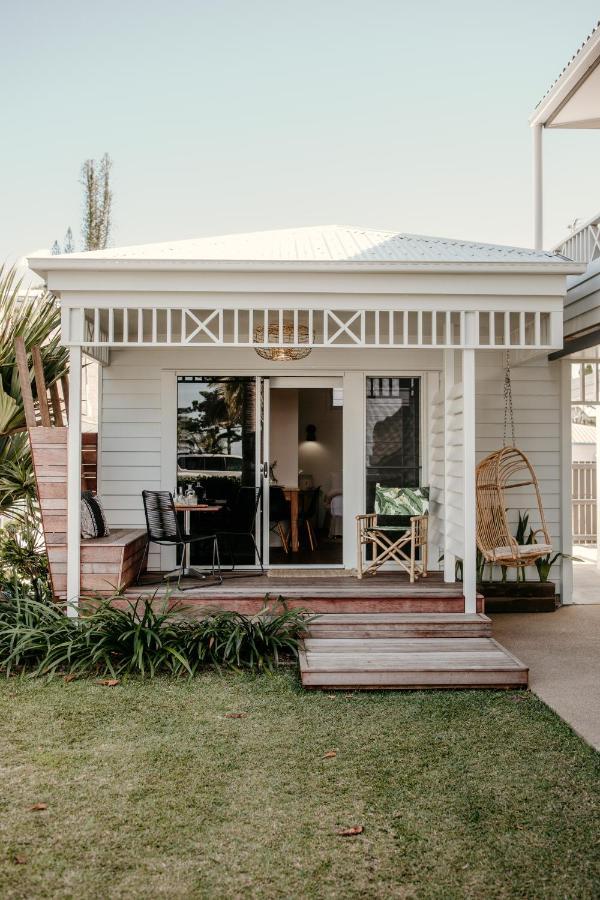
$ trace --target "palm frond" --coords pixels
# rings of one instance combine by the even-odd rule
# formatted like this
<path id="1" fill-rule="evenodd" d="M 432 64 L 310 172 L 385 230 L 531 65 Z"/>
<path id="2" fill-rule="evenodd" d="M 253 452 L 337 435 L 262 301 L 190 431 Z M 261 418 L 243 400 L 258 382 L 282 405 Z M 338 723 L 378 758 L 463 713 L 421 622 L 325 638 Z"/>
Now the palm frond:
<path id="1" fill-rule="evenodd" d="M 54 296 L 44 288 L 41 292 L 24 290 L 22 277 L 16 267 L 0 266 L 0 514 L 8 514 L 12 507 L 25 501 L 33 502 L 35 489 L 32 465 L 25 428 L 25 418 L 21 388 L 16 362 L 15 337 L 22 336 L 28 351 L 34 346 L 40 347 L 46 385 L 50 386 L 68 373 L 68 350 L 60 344 L 60 310 Z M 33 396 L 38 397 L 31 366 L 30 377 Z"/>

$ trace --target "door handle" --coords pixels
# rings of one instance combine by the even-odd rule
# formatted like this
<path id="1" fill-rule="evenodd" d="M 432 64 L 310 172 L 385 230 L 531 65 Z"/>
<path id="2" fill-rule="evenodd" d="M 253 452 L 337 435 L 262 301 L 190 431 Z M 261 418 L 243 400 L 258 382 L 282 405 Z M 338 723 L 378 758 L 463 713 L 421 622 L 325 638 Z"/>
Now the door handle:
<path id="1" fill-rule="evenodd" d="M 269 476 L 269 465 L 268 461 L 264 461 L 262 467 L 262 474 L 264 479 L 267 479 Z"/>

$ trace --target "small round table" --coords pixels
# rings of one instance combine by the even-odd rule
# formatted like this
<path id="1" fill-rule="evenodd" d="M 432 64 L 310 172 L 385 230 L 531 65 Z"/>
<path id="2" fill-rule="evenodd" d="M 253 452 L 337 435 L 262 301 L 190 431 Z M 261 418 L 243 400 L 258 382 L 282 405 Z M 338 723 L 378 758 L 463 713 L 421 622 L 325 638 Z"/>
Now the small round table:
<path id="1" fill-rule="evenodd" d="M 191 512 L 214 513 L 218 512 L 222 510 L 222 506 L 218 505 L 198 504 L 181 504 L 175 503 L 176 512 L 184 512 L 184 531 L 186 535 L 190 535 L 191 519 Z M 191 567 L 190 562 L 190 543 L 184 544 L 184 563 L 182 575 L 185 576 L 193 575 L 201 579 L 205 579 L 207 575 Z"/>

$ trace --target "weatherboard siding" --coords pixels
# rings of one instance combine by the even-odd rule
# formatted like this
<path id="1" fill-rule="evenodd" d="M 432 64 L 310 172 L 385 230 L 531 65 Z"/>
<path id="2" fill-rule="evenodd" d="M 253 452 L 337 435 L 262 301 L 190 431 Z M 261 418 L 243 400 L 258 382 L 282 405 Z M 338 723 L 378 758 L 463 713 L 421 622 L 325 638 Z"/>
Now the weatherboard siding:
<path id="1" fill-rule="evenodd" d="M 572 337 L 582 332 L 600 328 L 600 258 L 590 263 L 585 273 L 568 279 L 568 288 L 565 300 L 564 315 L 564 328 L 566 337 Z"/>
<path id="2" fill-rule="evenodd" d="M 154 366 L 141 366 L 135 352 L 113 353 L 115 364 L 102 369 L 102 379 L 99 453 L 100 463 L 99 489 L 110 525 L 116 527 L 144 527 L 145 523 L 141 494 L 142 489 L 161 489 L 161 456 L 162 434 L 161 407 L 161 372 Z M 149 562 L 150 568 L 159 566 L 159 553 L 153 549 Z"/>
<path id="3" fill-rule="evenodd" d="M 543 358 L 524 365 L 512 367 L 511 376 L 516 438 L 517 445 L 528 457 L 538 477 L 547 523 L 554 546 L 559 549 L 561 545 L 560 446 L 561 422 L 561 371 L 560 364 L 551 364 Z M 476 379 L 476 447 L 478 460 L 502 445 L 504 412 L 503 380 L 504 353 L 480 352 L 477 356 Z M 523 494 L 516 491 L 507 505 L 514 510 L 524 510 L 528 504 Z M 560 566 L 554 566 L 551 578 L 560 582 Z M 527 575 L 533 579 L 538 578 L 533 568 Z"/>
<path id="4" fill-rule="evenodd" d="M 432 350 L 316 350 L 306 359 L 290 365 L 262 364 L 253 350 L 199 349 L 155 349 L 112 350 L 111 365 L 102 370 L 99 489 L 105 504 L 109 523 L 116 527 L 144 527 L 141 489 L 173 489 L 175 482 L 174 426 L 175 418 L 175 372 L 179 372 L 323 375 L 363 371 L 370 374 L 400 374 L 442 372 L 443 352 Z M 560 547 L 560 365 L 541 360 L 513 367 L 512 376 L 517 442 L 533 463 L 539 479 L 549 528 L 556 546 Z M 501 445 L 503 428 L 503 353 L 482 350 L 476 354 L 476 446 L 478 459 Z M 425 414 L 429 434 L 424 436 L 430 470 L 440 500 L 444 494 L 440 478 L 440 433 L 433 430 L 436 412 L 442 407 L 435 403 Z M 435 543 L 441 542 L 444 524 L 443 519 L 434 526 Z M 159 565 L 156 551 L 150 558 L 151 567 Z M 362 446 L 354 467 L 362 465 Z M 560 577 L 557 566 L 553 577 Z M 164 384 L 172 385 L 165 393 Z"/>

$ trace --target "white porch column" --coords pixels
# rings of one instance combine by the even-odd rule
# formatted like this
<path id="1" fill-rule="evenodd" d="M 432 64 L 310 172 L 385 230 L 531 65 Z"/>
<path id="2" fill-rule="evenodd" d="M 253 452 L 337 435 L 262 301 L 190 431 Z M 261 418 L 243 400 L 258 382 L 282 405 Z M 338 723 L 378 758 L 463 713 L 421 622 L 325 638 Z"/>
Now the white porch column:
<path id="1" fill-rule="evenodd" d="M 534 249 L 539 250 L 543 250 L 543 158 L 542 147 L 543 125 L 537 124 L 532 127 L 533 145 L 533 207 L 534 229 Z"/>
<path id="2" fill-rule="evenodd" d="M 449 426 L 449 411 L 453 388 L 455 383 L 455 370 L 456 352 L 452 350 L 444 350 L 444 481 L 444 504 L 446 508 L 448 493 L 448 486 L 450 482 L 450 461 L 448 456 L 449 438 L 450 431 Z M 456 558 L 450 549 L 449 532 L 450 528 L 447 517 L 446 511 L 444 511 L 444 581 L 450 583 L 456 581 Z"/>
<path id="3" fill-rule="evenodd" d="M 462 350 L 463 417 L 463 475 L 464 497 L 464 544 L 463 567 L 463 588 L 465 600 L 465 613 L 476 613 L 476 493 L 475 470 L 476 461 L 475 444 L 475 349 Z"/>
<path id="4" fill-rule="evenodd" d="M 69 352 L 69 363 L 70 367 L 69 380 L 68 436 L 67 457 L 67 600 L 69 604 L 67 614 L 74 617 L 78 616 L 78 609 L 80 590 L 80 519 L 81 485 L 81 372 L 82 351 L 80 347 L 72 347 Z"/>
<path id="5" fill-rule="evenodd" d="M 573 554 L 572 472 L 572 426 L 571 422 L 572 402 L 571 364 L 570 360 L 562 360 L 559 364 L 561 368 L 560 376 L 561 384 L 561 503 L 560 543 L 558 548 L 568 557 Z M 563 558 L 561 564 L 561 599 L 563 604 L 571 604 L 573 600 L 573 561 L 568 558 Z"/>
<path id="6" fill-rule="evenodd" d="M 344 372 L 343 383 L 343 534 L 344 569 L 354 569 L 358 566 L 355 515 L 365 512 L 365 435 L 364 431 L 365 409 L 365 380 L 363 372 Z"/>

